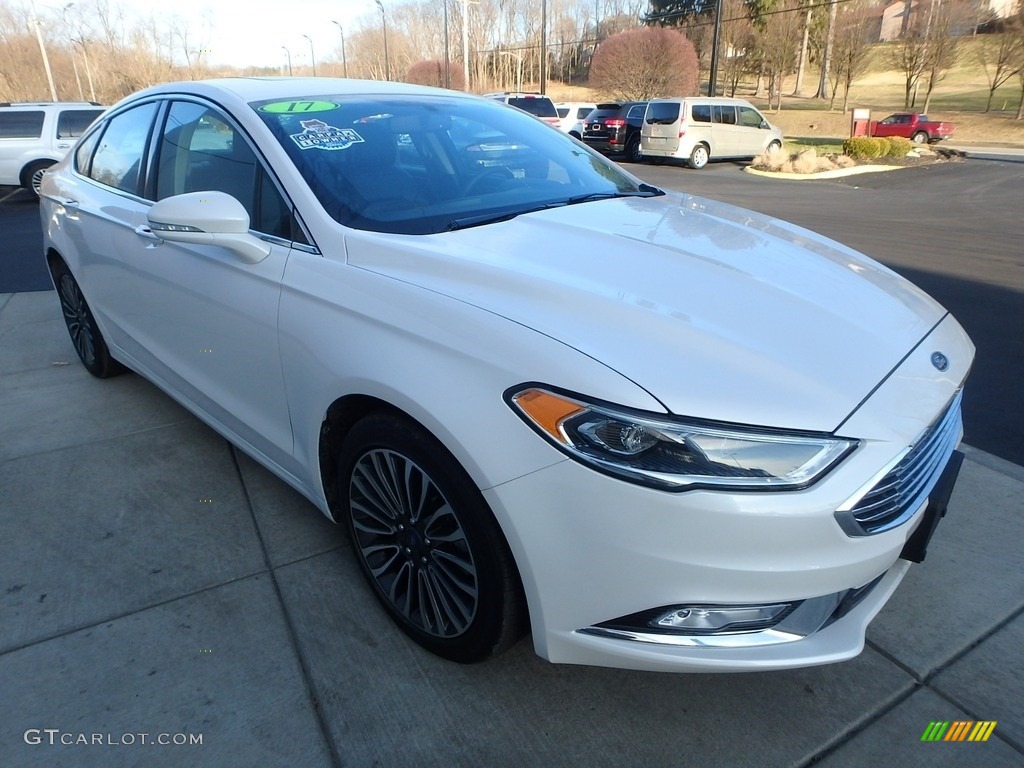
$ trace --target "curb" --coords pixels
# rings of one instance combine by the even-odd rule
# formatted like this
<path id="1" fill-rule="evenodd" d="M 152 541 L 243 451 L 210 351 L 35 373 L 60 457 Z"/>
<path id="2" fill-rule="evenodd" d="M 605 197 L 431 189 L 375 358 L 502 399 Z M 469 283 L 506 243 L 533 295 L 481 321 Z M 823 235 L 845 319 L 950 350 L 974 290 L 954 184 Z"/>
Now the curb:
<path id="1" fill-rule="evenodd" d="M 751 174 L 771 178 L 797 180 L 811 180 L 830 179 L 867 173 L 883 172 L 903 169 L 907 166 L 891 165 L 865 165 L 805 174 L 787 172 L 776 172 L 757 170 L 749 166 L 745 167 L 743 171 Z"/>

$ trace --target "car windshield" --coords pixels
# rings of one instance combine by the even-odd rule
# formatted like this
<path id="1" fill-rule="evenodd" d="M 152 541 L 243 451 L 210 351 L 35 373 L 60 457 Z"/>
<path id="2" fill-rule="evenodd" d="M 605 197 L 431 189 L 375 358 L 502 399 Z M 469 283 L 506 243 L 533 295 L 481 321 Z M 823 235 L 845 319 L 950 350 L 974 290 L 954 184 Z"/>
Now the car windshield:
<path id="1" fill-rule="evenodd" d="M 534 118 L 490 101 L 451 96 L 316 96 L 306 98 L 255 102 L 251 105 L 272 131 L 327 212 L 340 223 L 359 229 L 404 234 L 429 234 L 483 224 L 542 209 L 618 196 L 650 196 L 661 191 L 638 183 L 612 163 Z"/>

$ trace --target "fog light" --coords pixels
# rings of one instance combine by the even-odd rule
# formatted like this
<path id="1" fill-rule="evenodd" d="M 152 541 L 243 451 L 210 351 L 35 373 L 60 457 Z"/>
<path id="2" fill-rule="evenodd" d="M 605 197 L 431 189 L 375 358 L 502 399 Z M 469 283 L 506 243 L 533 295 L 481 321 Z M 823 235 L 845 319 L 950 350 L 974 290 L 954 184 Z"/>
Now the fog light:
<path id="1" fill-rule="evenodd" d="M 752 631 L 768 628 L 775 625 L 791 608 L 792 604 L 785 603 L 755 606 L 696 606 L 678 607 L 656 618 L 650 625 L 655 628 L 698 634 L 707 634 L 728 631 Z"/>

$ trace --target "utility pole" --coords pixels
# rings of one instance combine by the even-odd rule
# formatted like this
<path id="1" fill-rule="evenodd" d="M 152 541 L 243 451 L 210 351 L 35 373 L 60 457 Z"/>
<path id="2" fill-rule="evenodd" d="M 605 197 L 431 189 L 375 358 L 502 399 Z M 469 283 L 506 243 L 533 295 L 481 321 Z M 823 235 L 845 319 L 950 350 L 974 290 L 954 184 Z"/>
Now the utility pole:
<path id="1" fill-rule="evenodd" d="M 541 5 L 540 57 L 539 68 L 539 91 L 542 95 L 546 93 L 546 76 L 547 54 L 547 0 L 542 0 Z"/>
<path id="2" fill-rule="evenodd" d="M 723 0 L 717 0 L 713 36 L 712 51 L 707 96 L 711 97 L 715 96 L 717 82 L 719 47 L 721 27 L 721 19 L 723 7 Z"/>

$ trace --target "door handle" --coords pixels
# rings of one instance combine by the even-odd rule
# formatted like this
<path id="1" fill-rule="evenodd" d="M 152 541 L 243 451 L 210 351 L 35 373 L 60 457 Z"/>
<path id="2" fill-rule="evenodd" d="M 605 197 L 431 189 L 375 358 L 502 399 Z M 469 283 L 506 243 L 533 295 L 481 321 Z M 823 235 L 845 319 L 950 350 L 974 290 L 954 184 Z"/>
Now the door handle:
<path id="1" fill-rule="evenodd" d="M 141 225 L 134 228 L 135 234 L 144 239 L 152 241 L 156 245 L 162 245 L 164 241 L 160 238 L 157 235 L 148 225 Z"/>

